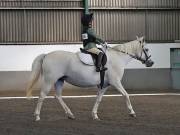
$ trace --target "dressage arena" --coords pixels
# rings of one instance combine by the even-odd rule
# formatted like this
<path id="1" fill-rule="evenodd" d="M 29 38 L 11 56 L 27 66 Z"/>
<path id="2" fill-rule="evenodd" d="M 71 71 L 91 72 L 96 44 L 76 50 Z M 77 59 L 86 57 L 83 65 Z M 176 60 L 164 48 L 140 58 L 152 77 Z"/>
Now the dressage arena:
<path id="1" fill-rule="evenodd" d="M 180 0 L 0 0 L 0 135 L 105 135 L 180 135 L 180 23 Z M 96 43 L 98 43 L 97 47 L 101 47 L 107 57 L 105 77 L 103 89 L 99 90 L 94 87 L 100 85 L 100 77 L 99 73 L 95 72 L 95 65 L 88 65 L 87 55 L 83 54 L 80 61 L 80 48 L 91 44 L 94 48 Z M 29 100 L 26 96 L 26 91 L 33 95 Z M 93 20 L 86 17 L 93 13 Z M 75 119 L 68 119 L 67 115 L 72 118 L 74 113 Z M 107 85 L 111 85 L 110 86 L 106 92 Z M 63 88 L 62 97 L 61 96 L 61 88 Z M 101 96 L 105 93 L 101 102 Z M 38 116 L 41 109 L 41 117 Z M 93 86 L 86 88 L 86 86 Z"/>
<path id="2" fill-rule="evenodd" d="M 136 118 L 133 118 L 128 115 L 126 107 L 124 98 L 120 96 L 115 92 L 107 92 L 108 95 L 113 93 L 117 96 L 105 96 L 102 101 L 100 105 L 99 112 L 100 121 L 92 120 L 91 114 L 91 110 L 93 106 L 95 100 L 95 96 L 89 96 L 84 93 L 82 98 L 82 92 L 76 92 L 65 94 L 64 99 L 71 109 L 77 119 L 71 120 L 66 117 L 62 108 L 56 99 L 51 96 L 46 99 L 43 105 L 41 115 L 41 120 L 35 123 L 35 119 L 33 115 L 34 111 L 37 101 L 36 97 L 31 100 L 24 99 L 19 97 L 6 98 L 4 93 L 4 98 L 0 97 L 0 113 L 1 111 L 0 120 L 0 134 L 5 135 L 17 135 L 21 134 L 32 135 L 40 134 L 63 135 L 104 135 L 108 134 L 117 135 L 123 134 L 124 135 L 178 135 L 180 131 L 180 93 L 172 94 L 173 93 L 165 94 L 161 93 L 160 95 L 156 94 L 147 94 L 143 95 L 139 94 L 132 94 L 130 97 L 137 116 Z M 96 93 L 94 92 L 90 92 L 91 95 Z"/>

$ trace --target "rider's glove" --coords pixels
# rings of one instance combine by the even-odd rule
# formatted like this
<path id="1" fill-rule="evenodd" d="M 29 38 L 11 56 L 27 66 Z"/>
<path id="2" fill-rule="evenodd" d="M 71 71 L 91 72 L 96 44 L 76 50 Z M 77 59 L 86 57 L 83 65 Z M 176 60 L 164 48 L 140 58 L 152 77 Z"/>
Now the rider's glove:
<path id="1" fill-rule="evenodd" d="M 103 45 L 103 47 L 107 49 L 108 45 L 106 41 Z"/>

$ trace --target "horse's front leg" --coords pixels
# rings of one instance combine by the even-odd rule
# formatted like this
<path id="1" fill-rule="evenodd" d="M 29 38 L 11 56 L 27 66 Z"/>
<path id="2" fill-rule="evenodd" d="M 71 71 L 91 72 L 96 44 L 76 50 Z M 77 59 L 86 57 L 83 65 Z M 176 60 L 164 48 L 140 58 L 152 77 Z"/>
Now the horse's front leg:
<path id="1" fill-rule="evenodd" d="M 98 90 L 96 99 L 92 112 L 92 116 L 94 120 L 100 120 L 97 114 L 97 112 L 98 108 L 103 96 L 107 89 L 108 88 L 103 88 L 105 89 L 100 89 Z"/>
<path id="2" fill-rule="evenodd" d="M 135 117 L 136 117 L 136 115 L 131 104 L 131 102 L 129 98 L 129 95 L 124 88 L 121 83 L 121 82 L 118 81 L 114 86 L 120 93 L 122 93 L 123 96 L 125 96 L 126 102 L 127 107 L 130 112 L 129 113 L 130 116 Z"/>

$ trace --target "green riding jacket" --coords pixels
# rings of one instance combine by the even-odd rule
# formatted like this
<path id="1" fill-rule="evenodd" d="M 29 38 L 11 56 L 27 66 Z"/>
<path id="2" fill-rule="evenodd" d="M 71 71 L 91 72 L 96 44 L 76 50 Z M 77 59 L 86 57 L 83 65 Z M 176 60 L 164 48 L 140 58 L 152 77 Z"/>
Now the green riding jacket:
<path id="1" fill-rule="evenodd" d="M 95 47 L 96 48 L 97 48 L 96 44 L 103 44 L 106 42 L 103 40 L 97 35 L 96 34 L 92 28 L 90 27 L 84 27 L 82 34 L 83 45 L 85 50 L 88 50 Z"/>

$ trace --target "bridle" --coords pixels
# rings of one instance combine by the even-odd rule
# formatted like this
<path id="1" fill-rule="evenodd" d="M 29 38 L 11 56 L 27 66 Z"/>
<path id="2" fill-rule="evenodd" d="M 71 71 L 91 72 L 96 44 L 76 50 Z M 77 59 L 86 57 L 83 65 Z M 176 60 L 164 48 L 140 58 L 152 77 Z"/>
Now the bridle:
<path id="1" fill-rule="evenodd" d="M 131 55 L 131 57 L 136 59 L 140 61 L 144 64 L 145 63 L 149 60 L 150 60 L 151 56 L 150 54 L 148 57 L 147 51 L 148 53 L 148 49 L 146 47 L 145 49 L 143 45 L 142 48 L 141 55 L 139 56 L 134 56 L 132 57 Z M 144 51 L 145 59 L 142 58 L 142 54 Z"/>

